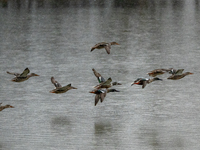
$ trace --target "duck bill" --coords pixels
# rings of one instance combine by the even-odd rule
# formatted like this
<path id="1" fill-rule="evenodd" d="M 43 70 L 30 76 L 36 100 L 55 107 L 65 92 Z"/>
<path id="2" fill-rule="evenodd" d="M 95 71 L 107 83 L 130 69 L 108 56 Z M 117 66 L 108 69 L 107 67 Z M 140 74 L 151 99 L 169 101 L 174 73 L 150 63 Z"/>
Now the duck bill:
<path id="1" fill-rule="evenodd" d="M 56 92 L 52 90 L 51 92 L 50 90 L 50 93 L 54 93 Z"/>
<path id="2" fill-rule="evenodd" d="M 189 74 L 193 74 L 195 73 L 191 73 Z"/>
<path id="3" fill-rule="evenodd" d="M 134 82 L 136 83 L 132 83 L 131 86 L 135 84 L 139 84 L 139 82 Z"/>
<path id="4" fill-rule="evenodd" d="M 121 45 L 118 43 L 116 43 L 116 45 Z"/>
<path id="5" fill-rule="evenodd" d="M 10 106 L 10 108 L 15 108 L 12 106 Z"/>
<path id="6" fill-rule="evenodd" d="M 88 93 L 95 93 L 95 91 L 91 91 Z"/>
<path id="7" fill-rule="evenodd" d="M 40 76 L 37 74 L 35 74 L 35 76 Z"/>

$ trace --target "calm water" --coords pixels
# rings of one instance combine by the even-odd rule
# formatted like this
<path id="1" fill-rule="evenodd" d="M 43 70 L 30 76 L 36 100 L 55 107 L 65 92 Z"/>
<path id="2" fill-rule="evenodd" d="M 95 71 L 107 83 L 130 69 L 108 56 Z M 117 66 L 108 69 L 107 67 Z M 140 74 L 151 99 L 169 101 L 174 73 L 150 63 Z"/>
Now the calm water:
<path id="1" fill-rule="evenodd" d="M 200 87 L 199 75 L 200 71 L 200 10 L 199 1 L 189 0 L 178 1 L 174 0 L 165 0 L 146 2 L 144 1 L 131 7 L 113 1 L 101 3 L 92 0 L 89 4 L 74 3 L 61 7 L 54 7 L 47 2 L 37 1 L 19 3 L 10 1 L 7 5 L 0 7 L 0 75 L 1 79 L 0 100 L 4 105 L 9 104 L 14 105 L 14 109 L 6 109 L 0 112 L 0 150 L 64 150 L 68 149 L 93 150 L 113 149 L 126 150 L 198 150 L 200 146 L 199 140 L 200 134 L 200 95 L 199 91 Z M 137 77 L 148 77 L 146 73 L 154 69 L 171 67 L 182 68 L 195 74 L 176 81 L 167 80 L 168 74 L 160 76 L 163 80 L 152 83 L 143 89 L 138 85 L 130 86 Z M 113 81 L 118 81 L 124 85 L 114 87 L 121 92 L 108 94 L 104 102 L 94 106 L 94 95 L 88 92 L 98 83 L 91 68 L 94 68 L 106 78 L 112 77 Z M 22 83 L 11 82 L 12 76 L 7 74 L 6 71 L 21 72 L 28 66 L 30 71 L 39 74 L 39 77 L 33 77 Z M 49 93 L 54 87 L 50 80 L 52 76 L 64 86 L 70 83 L 78 90 L 72 90 L 60 95 Z M 120 45 L 113 45 L 109 56 L 105 50 L 96 50 L 90 52 L 91 47 L 95 44 L 103 41 L 117 41 Z"/>

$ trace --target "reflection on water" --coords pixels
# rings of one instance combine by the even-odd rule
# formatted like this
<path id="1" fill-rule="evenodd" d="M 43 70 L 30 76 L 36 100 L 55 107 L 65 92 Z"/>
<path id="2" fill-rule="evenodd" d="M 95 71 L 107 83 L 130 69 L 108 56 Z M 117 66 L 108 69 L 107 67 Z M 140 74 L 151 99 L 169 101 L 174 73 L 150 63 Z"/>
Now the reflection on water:
<path id="1" fill-rule="evenodd" d="M 58 133 L 63 134 L 61 133 L 68 131 L 66 132 L 70 132 L 73 130 L 71 129 L 73 125 L 72 125 L 71 121 L 68 117 L 62 116 L 58 117 L 52 118 L 51 125 L 54 131 L 55 129 L 57 134 Z"/>
<path id="2" fill-rule="evenodd" d="M 112 132 L 113 128 L 112 129 L 112 124 L 108 121 L 104 121 L 106 120 L 100 122 L 96 122 L 94 123 L 95 135 L 98 135 L 96 136 L 103 134 L 109 134 L 109 132 Z"/>
<path id="3" fill-rule="evenodd" d="M 166 134 L 162 135 L 154 129 L 147 129 L 149 128 L 145 129 L 143 129 L 145 128 L 141 129 L 141 134 L 139 138 L 140 138 L 153 147 L 157 149 L 162 149 L 162 147 L 168 147 L 184 149 L 185 145 L 184 142 L 185 142 L 183 138 L 180 136 L 175 135 L 171 135 L 170 140 L 169 138 L 167 142 L 166 142 L 165 135 Z M 165 142 L 163 142 L 164 140 Z"/>
<path id="4" fill-rule="evenodd" d="M 199 79 L 200 39 L 199 0 L 193 0 L 113 0 L 109 1 L 103 0 L 90 1 L 86 0 L 10 0 L 0 0 L 1 5 L 0 10 L 0 75 L 1 79 L 0 102 L 12 105 L 16 108 L 0 112 L 1 121 L 0 132 L 0 149 L 7 150 L 16 150 L 55 149 L 59 150 L 68 149 L 111 149 L 135 150 L 146 149 L 199 149 L 200 123 L 199 91 L 200 87 Z M 183 68 L 187 71 L 194 72 L 194 74 L 177 81 L 167 80 L 168 73 L 158 77 L 164 81 L 151 83 L 144 89 L 139 86 L 131 86 L 132 82 L 139 77 L 148 77 L 146 73 L 154 69 L 172 67 L 176 69 Z M 94 96 L 89 93 L 98 83 L 91 69 L 95 69 L 106 78 L 110 78 L 123 84 L 115 88 L 121 92 L 106 95 L 105 101 L 100 105 L 94 106 Z M 41 76 L 37 78 L 31 78 L 25 82 L 17 83 L 10 82 L 11 77 L 5 71 L 20 71 L 27 67 Z M 53 94 L 48 92 L 54 87 L 49 79 L 53 76 L 62 84 L 71 84 L 79 89 L 61 94 Z M 103 50 L 89 51 L 94 44 L 104 41 L 114 41 L 119 42 L 119 46 L 113 47 L 109 55 Z"/>
<path id="5" fill-rule="evenodd" d="M 148 129 L 141 128 L 141 134 L 139 138 L 140 138 L 148 143 L 153 147 L 158 148 L 158 149 L 162 147 L 162 145 L 161 147 L 162 143 L 158 133 L 155 129 L 150 129 L 146 128 Z"/>
<path id="6" fill-rule="evenodd" d="M 70 126 L 71 122 L 69 118 L 68 120 L 68 118 L 63 116 L 64 117 L 57 117 L 52 119 L 52 125 L 55 126 Z"/>
<path id="7" fill-rule="evenodd" d="M 115 126 L 117 125 L 113 125 L 111 124 L 115 122 L 112 122 L 105 119 L 100 120 L 95 122 L 94 124 L 95 144 L 94 144 L 97 149 L 105 148 L 109 148 L 113 149 L 111 148 L 120 149 L 121 147 L 121 141 L 119 137 L 118 138 L 118 134 Z"/>
<path id="8" fill-rule="evenodd" d="M 3 146 L 0 142 L 0 149 L 4 150 L 3 149 Z"/>

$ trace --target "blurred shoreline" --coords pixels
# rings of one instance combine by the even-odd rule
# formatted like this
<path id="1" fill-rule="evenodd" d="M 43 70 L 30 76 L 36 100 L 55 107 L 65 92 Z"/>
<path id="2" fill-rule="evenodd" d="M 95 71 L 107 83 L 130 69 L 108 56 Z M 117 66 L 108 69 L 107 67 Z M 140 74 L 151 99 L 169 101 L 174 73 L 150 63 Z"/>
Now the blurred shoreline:
<path id="1" fill-rule="evenodd" d="M 90 6 L 99 7 L 136 7 L 140 6 L 145 7 L 151 7 L 159 5 L 169 5 L 169 4 L 173 6 L 182 6 L 184 5 L 184 1 L 178 0 L 112 0 L 108 1 L 104 0 L 0 0 L 0 7 L 3 8 L 44 8 L 69 7 L 92 7 Z M 199 6 L 199 0 L 193 0 L 195 4 Z"/>

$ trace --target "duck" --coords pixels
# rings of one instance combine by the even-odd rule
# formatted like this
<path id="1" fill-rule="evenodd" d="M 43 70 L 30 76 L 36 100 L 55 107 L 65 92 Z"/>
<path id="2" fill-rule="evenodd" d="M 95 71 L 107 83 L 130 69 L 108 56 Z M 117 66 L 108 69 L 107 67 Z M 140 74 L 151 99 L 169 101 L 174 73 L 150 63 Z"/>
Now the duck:
<path id="1" fill-rule="evenodd" d="M 121 85 L 121 83 L 116 82 L 112 82 L 111 76 L 110 78 L 109 78 L 104 82 L 100 83 L 100 84 L 95 86 L 94 88 L 98 89 L 105 88 L 109 88 L 116 85 Z"/>
<path id="2" fill-rule="evenodd" d="M 146 85 L 152 82 L 157 80 L 161 80 L 161 81 L 163 80 L 157 77 L 156 77 L 151 79 L 143 78 L 139 78 L 134 81 L 131 85 L 131 86 L 135 84 L 142 85 L 142 88 L 145 88 Z"/>
<path id="3" fill-rule="evenodd" d="M 89 92 L 90 93 L 96 94 L 95 99 L 95 104 L 94 105 L 96 106 L 99 100 L 102 102 L 104 101 L 104 97 L 105 98 L 107 93 L 112 92 L 121 92 L 115 89 L 95 89 Z"/>
<path id="4" fill-rule="evenodd" d="M 56 88 L 51 91 L 50 92 L 50 93 L 54 93 L 58 94 L 67 92 L 69 90 L 74 89 L 78 89 L 72 86 L 70 85 L 72 84 L 65 85 L 67 86 L 62 87 L 61 84 L 56 81 L 54 77 L 51 77 L 51 82 L 53 83 Z"/>
<path id="5" fill-rule="evenodd" d="M 156 69 L 152 71 L 151 71 L 148 73 L 146 73 L 150 76 L 155 77 L 158 75 L 161 75 L 172 70 L 172 68 L 168 69 Z"/>
<path id="6" fill-rule="evenodd" d="M 121 45 L 116 42 L 109 42 L 111 43 L 104 42 L 100 42 L 102 43 L 98 43 L 91 48 L 91 52 L 95 49 L 100 49 L 105 48 L 106 51 L 109 55 L 110 53 L 111 45 Z"/>
<path id="7" fill-rule="evenodd" d="M 40 76 L 38 74 L 32 73 L 29 75 L 27 74 L 31 71 L 27 68 L 20 74 L 21 73 L 14 73 L 7 71 L 7 73 L 12 75 L 17 76 L 10 81 L 17 82 L 22 82 L 29 79 L 31 77 L 36 76 Z"/>
<path id="8" fill-rule="evenodd" d="M 188 75 L 194 74 L 190 72 L 186 72 L 181 74 L 176 74 L 172 75 L 166 79 L 177 80 L 178 80 Z"/>
<path id="9" fill-rule="evenodd" d="M 4 110 L 6 108 L 15 108 L 13 106 L 6 104 L 8 105 L 2 106 L 1 105 L 3 103 L 0 103 L 0 107 L 0 111 Z"/>
<path id="10" fill-rule="evenodd" d="M 96 76 L 99 83 L 105 82 L 105 79 L 100 75 L 102 74 L 98 73 L 94 68 L 92 70 L 95 76 Z"/>

